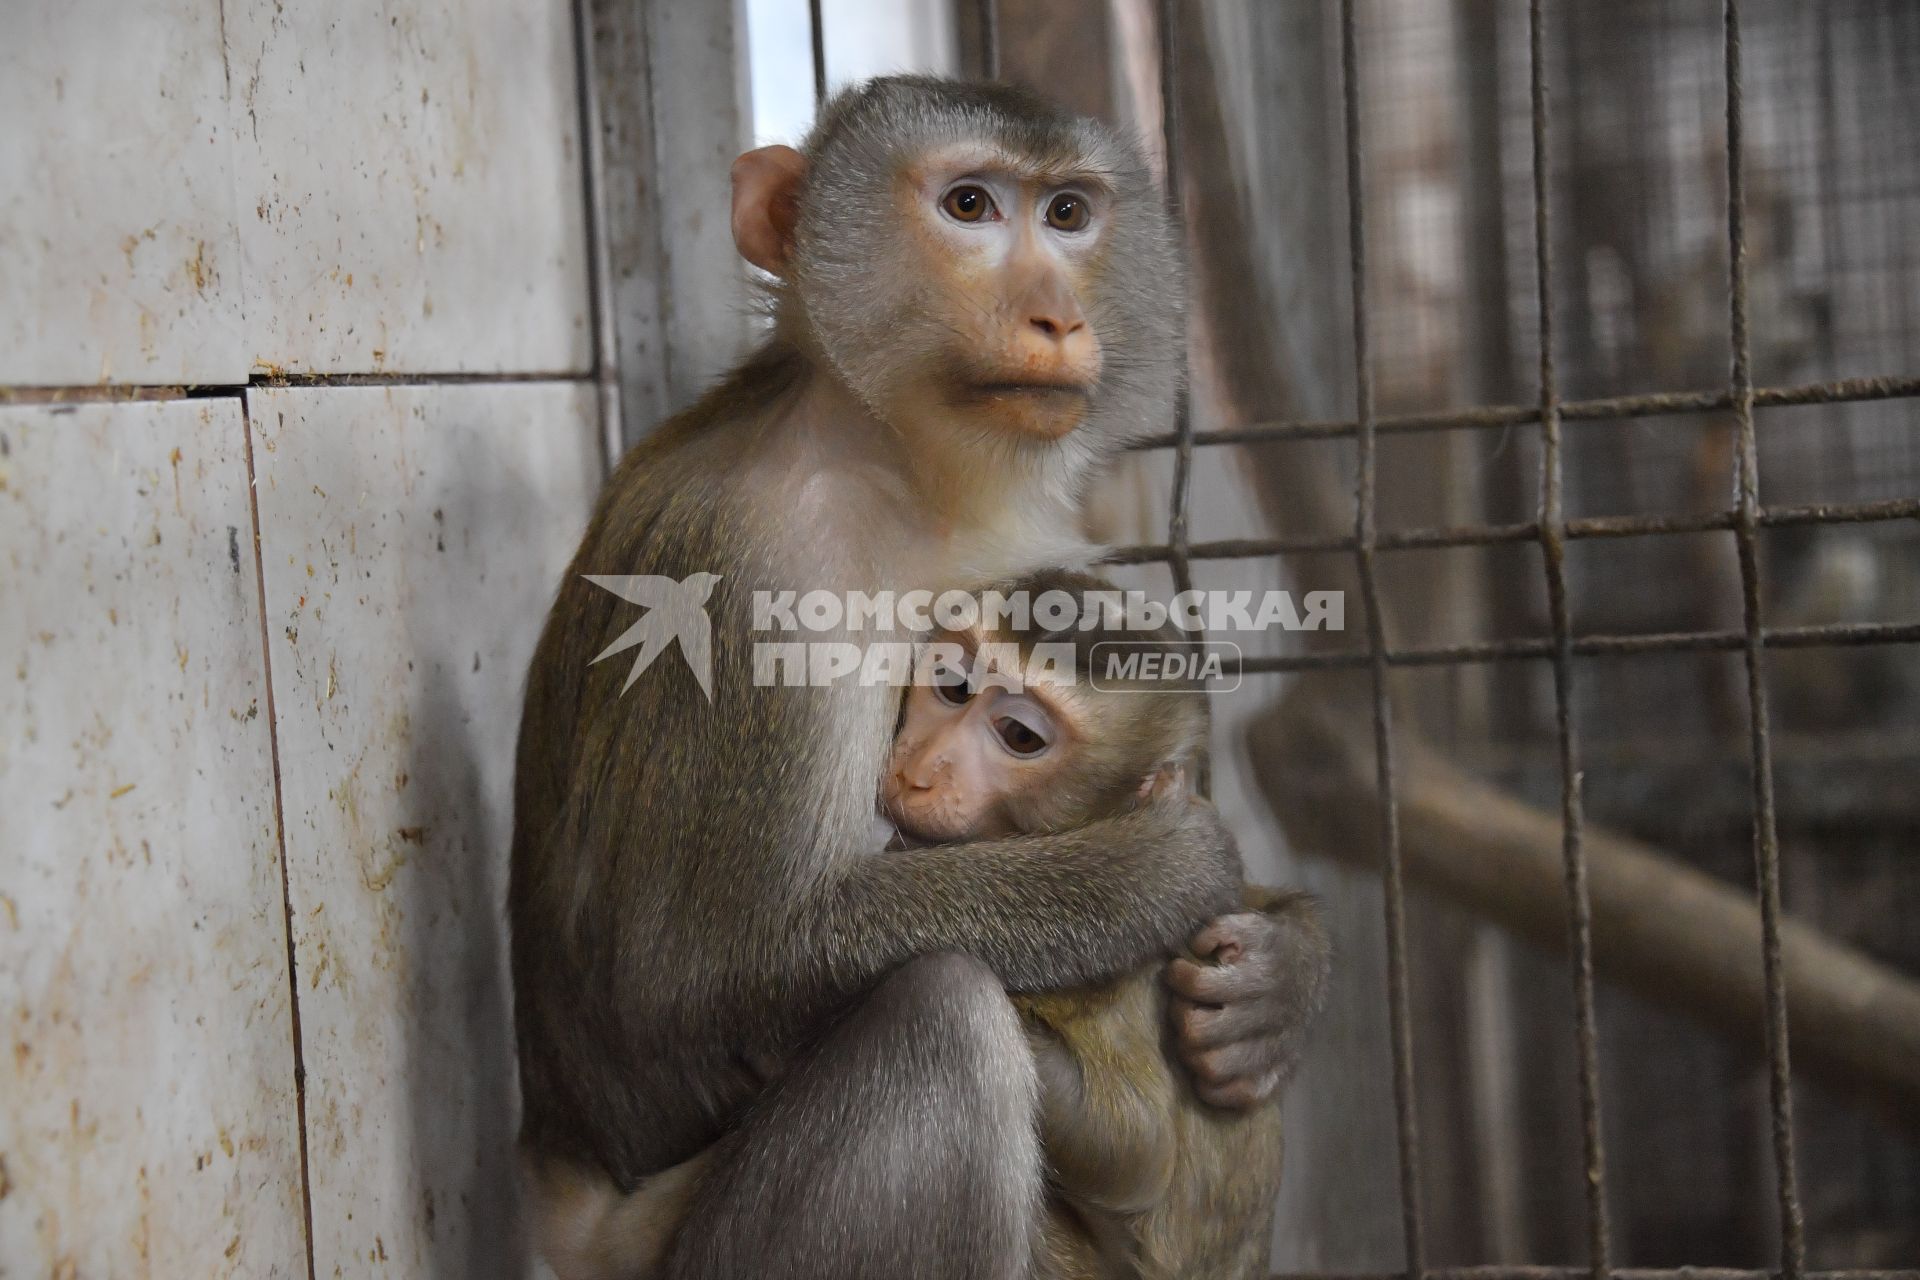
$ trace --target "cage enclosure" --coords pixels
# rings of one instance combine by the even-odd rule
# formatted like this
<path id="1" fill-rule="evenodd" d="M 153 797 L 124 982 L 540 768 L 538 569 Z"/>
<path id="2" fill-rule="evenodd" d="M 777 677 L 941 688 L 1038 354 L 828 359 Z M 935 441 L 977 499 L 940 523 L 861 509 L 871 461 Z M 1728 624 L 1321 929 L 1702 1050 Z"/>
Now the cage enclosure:
<path id="1" fill-rule="evenodd" d="M 1244 669 L 1278 677 L 1234 694 L 1219 752 L 1222 805 L 1278 822 L 1286 868 L 1326 891 L 1343 923 L 1336 1029 L 1288 1103 L 1294 1146 L 1275 1247 L 1281 1270 L 1733 1267 L 1773 1271 L 1911 1267 L 1920 1255 L 1920 1004 L 1912 902 L 1920 561 L 1915 239 L 1918 13 L 1890 3 L 1351 3 L 1160 5 L 1150 49 L 1116 6 L 999 5 L 1002 67 L 1056 92 L 1080 70 L 1092 110 L 1116 109 L 1084 32 L 1104 28 L 1119 82 L 1160 88 L 1113 96 L 1164 128 L 1171 192 L 1185 215 L 1195 282 L 1193 408 L 1160 439 L 1163 528 L 1116 555 L 1176 586 L 1282 583 L 1347 589 L 1350 635 L 1250 656 Z"/>
<path id="2" fill-rule="evenodd" d="M 1128 586 L 1344 592 L 1344 628 L 1251 637 L 1215 708 L 1211 788 L 1256 880 L 1317 890 L 1337 941 L 1335 990 L 1283 1102 L 1287 1160 L 1272 1242 L 1276 1273 L 1328 1277 L 1920 1280 L 1920 353 L 1920 3 L 1884 0 L 397 0 L 369 7 L 224 0 L 12 0 L 0 6 L 0 649 L 0 992 L 0 1273 L 92 1275 L 530 1275 L 535 1269 L 514 1162 L 516 1085 L 504 897 L 520 683 L 552 593 L 615 459 L 734 363 L 763 331 L 727 222 L 729 163 L 754 142 L 797 141 L 826 92 L 894 69 L 1001 78 L 1140 132 L 1182 228 L 1191 284 L 1185 401 L 1094 495 L 1087 524 Z"/>

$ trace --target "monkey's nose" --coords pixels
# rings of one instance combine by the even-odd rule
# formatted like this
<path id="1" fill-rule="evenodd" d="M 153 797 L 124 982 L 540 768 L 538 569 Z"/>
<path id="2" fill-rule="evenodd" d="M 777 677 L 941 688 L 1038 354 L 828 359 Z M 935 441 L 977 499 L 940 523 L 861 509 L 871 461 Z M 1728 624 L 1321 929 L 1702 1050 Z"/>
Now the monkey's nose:
<path id="1" fill-rule="evenodd" d="M 1028 317 L 1031 327 L 1046 338 L 1054 342 L 1061 342 L 1087 328 L 1084 319 L 1077 312 L 1064 312 L 1037 313 Z"/>

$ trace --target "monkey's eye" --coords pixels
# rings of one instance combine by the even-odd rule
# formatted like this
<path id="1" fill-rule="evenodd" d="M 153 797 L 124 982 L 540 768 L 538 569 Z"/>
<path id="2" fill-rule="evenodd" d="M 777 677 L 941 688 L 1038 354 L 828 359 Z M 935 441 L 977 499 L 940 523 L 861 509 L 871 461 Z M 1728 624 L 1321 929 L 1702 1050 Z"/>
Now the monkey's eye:
<path id="1" fill-rule="evenodd" d="M 944 704 L 955 707 L 965 706 L 975 698 L 976 692 L 969 683 L 965 673 L 955 667 L 942 663 L 936 666 L 932 674 L 931 684 L 936 696 Z"/>
<path id="2" fill-rule="evenodd" d="M 1005 716 L 994 720 L 994 730 L 1007 749 L 1017 756 L 1024 757 L 1036 756 L 1046 750 L 1049 745 L 1047 738 L 1038 730 L 1013 716 Z"/>
<path id="3" fill-rule="evenodd" d="M 1049 225 L 1058 230 L 1071 232 L 1082 230 L 1088 225 L 1090 214 L 1086 199 L 1074 192 L 1061 192 L 1052 197 L 1047 209 L 1046 220 Z"/>
<path id="4" fill-rule="evenodd" d="M 941 207 L 951 218 L 964 223 L 977 223 L 989 216 L 994 208 L 992 198 L 983 187 L 972 184 L 961 184 L 950 189 L 941 200 Z"/>

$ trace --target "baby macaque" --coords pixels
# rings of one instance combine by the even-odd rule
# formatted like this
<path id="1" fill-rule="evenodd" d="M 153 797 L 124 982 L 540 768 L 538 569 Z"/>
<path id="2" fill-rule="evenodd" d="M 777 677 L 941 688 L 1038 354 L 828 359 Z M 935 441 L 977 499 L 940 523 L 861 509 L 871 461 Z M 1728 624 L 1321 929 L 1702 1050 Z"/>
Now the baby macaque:
<path id="1" fill-rule="evenodd" d="M 1102 986 L 1014 996 L 1029 1030 L 1042 1089 L 1041 1138 L 1048 1165 L 1048 1203 L 1038 1273 L 1053 1280 L 1105 1277 L 1249 1277 L 1265 1274 L 1282 1153 L 1278 1104 L 1231 1112 L 1207 1106 L 1169 1056 L 1168 980 L 1156 962 Z M 1183 651 L 1189 646 L 1170 626 L 1154 631 L 1078 630 L 1049 634 L 1035 626 L 1020 632 L 939 633 L 910 688 L 882 789 L 883 812 L 907 845 L 1059 832 L 1142 805 L 1190 803 L 1189 783 L 1205 745 L 1209 720 L 1204 690 L 1197 684 L 1105 679 L 1106 642 L 1121 641 L 1124 650 Z M 1312 902 L 1303 894 L 1249 888 L 1249 909 L 1287 914 L 1319 938 Z M 1047 589 L 1111 590 L 1097 579 L 1055 572 L 1021 585 L 1031 600 Z M 988 671 L 980 656 L 989 644 L 1019 655 L 1019 672 Z M 1072 654 L 1072 671 L 1048 671 L 1032 659 L 1042 644 Z M 1318 1003 L 1323 973 L 1301 976 L 1310 1001 Z"/>
<path id="2" fill-rule="evenodd" d="M 1104 985 L 1013 996 L 1027 1028 L 1040 1086 L 1040 1137 L 1048 1171 L 1047 1199 L 1031 1273 L 1035 1280 L 1232 1279 L 1264 1275 L 1281 1158 L 1280 1114 L 1275 1101 L 1232 1111 L 1203 1103 L 1176 1058 L 1171 1002 L 1203 1026 L 1187 1039 L 1212 1053 L 1232 1044 L 1231 1034 L 1208 1034 L 1210 982 L 1241 956 L 1203 930 L 1197 939 L 1213 956 L 1155 960 Z M 898 848 L 1050 834 L 1075 829 L 1144 805 L 1196 804 L 1188 786 L 1208 737 L 1207 699 L 1199 682 L 1105 678 L 1105 643 L 1166 655 L 1190 648 L 1174 628 L 1048 631 L 1037 623 L 1019 628 L 937 633 L 920 658 L 880 786 L 880 811 Z M 727 1140 L 625 1192 L 561 1162 L 528 1161 L 541 1252 L 562 1280 L 628 1280 L 660 1274 L 693 1201 Z M 1323 998 L 1328 948 L 1313 900 L 1307 894 L 1248 887 L 1244 905 L 1283 924 L 1294 945 L 1274 961 L 1299 968 L 1283 985 L 1298 1001 L 1280 1021 L 1299 1035 Z M 1060 590 L 1081 601 L 1112 586 L 1088 575 L 1053 571 L 1014 584 L 1031 601 Z M 752 1060 L 744 1065 L 764 1081 L 786 1075 L 792 1063 Z M 1288 1042 L 1276 1055 L 1290 1065 L 1298 1047 Z"/>

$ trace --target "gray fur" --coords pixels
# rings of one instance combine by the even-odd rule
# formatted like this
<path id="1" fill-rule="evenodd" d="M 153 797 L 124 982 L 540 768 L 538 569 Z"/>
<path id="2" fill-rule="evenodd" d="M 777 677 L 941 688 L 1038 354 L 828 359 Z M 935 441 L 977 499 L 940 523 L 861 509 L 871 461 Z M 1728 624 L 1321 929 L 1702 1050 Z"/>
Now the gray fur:
<path id="1" fill-rule="evenodd" d="M 666 1270 L 669 1277 L 781 1275 L 796 1280 L 895 1280 L 939 1273 L 998 1280 L 1015 1280 L 1027 1267 L 1043 1175 L 1034 1133 L 1035 1071 L 1018 1018 L 991 970 L 966 956 L 946 952 L 911 961 L 884 982 L 761 1100 L 721 1147 L 720 1172 L 707 1178 Z M 921 1207 L 913 1232 L 876 1230 L 876 1214 L 897 1203 Z"/>
<path id="2" fill-rule="evenodd" d="M 611 478 L 559 593 L 531 665 L 517 761 L 509 910 L 525 1147 L 530 1163 L 599 1171 L 623 1193 L 723 1138 L 731 1146 L 703 1181 L 675 1269 L 698 1275 L 996 1275 L 1031 1243 L 1032 1069 L 1007 1045 L 1012 1019 L 999 988 L 1038 990 L 1102 980 L 1164 953 L 1238 898 L 1238 861 L 1215 815 L 1199 806 L 1151 806 L 1077 831 L 890 856 L 864 854 L 865 832 L 896 706 L 887 690 L 755 686 L 748 629 L 751 592 L 823 563 L 868 590 L 895 586 L 888 548 L 793 524 L 790 492 L 758 462 L 780 445 L 785 413 L 816 379 L 885 377 L 885 362 L 923 358 L 912 311 L 887 313 L 891 298 L 913 298 L 881 228 L 857 225 L 859 208 L 888 162 L 933 136 L 1023 138 L 1041 160 L 1102 166 L 1121 182 L 1127 280 L 1084 302 L 1107 347 L 1106 374 L 1088 419 L 1065 442 L 976 449 L 983 482 L 1072 494 L 1128 434 L 1155 428 L 1173 397 L 1179 318 L 1171 239 L 1136 148 L 1008 92 L 904 79 L 871 85 L 832 104 L 815 139 L 792 280 L 775 339 L 713 392 L 627 457 Z M 623 664 L 589 661 L 630 619 L 582 574 L 686 574 L 715 572 L 712 703 L 682 665 L 662 659 L 622 695 Z M 1051 546 L 1003 547 L 995 572 L 1018 571 Z M 749 1063 L 770 1058 L 793 1066 L 771 1093 Z M 906 1183 L 877 1183 L 902 1152 L 919 1155 Z M 772 1252 L 735 1261 L 738 1240 Z"/>
<path id="3" fill-rule="evenodd" d="M 789 322 L 797 318 L 817 337 L 823 354 L 854 389 L 871 398 L 905 358 L 932 355 L 921 343 L 930 309 L 916 285 L 923 277 L 898 233 L 889 189 L 904 159 L 941 145 L 983 140 L 1025 157 L 1060 181 L 1096 176 L 1118 197 L 1105 258 L 1117 268 L 1081 304 L 1107 358 L 1086 426 L 1058 445 L 971 441 L 959 443 L 1019 451 L 1027 463 L 1057 471 L 1064 484 L 1083 484 L 1106 458 L 1130 440 L 1162 430 L 1172 420 L 1185 335 L 1184 283 L 1175 233 L 1137 141 L 1090 119 L 1073 116 L 1020 88 L 892 76 L 846 91 L 827 104 L 805 147 L 812 161 L 797 227 L 798 270 L 777 306 Z"/>

